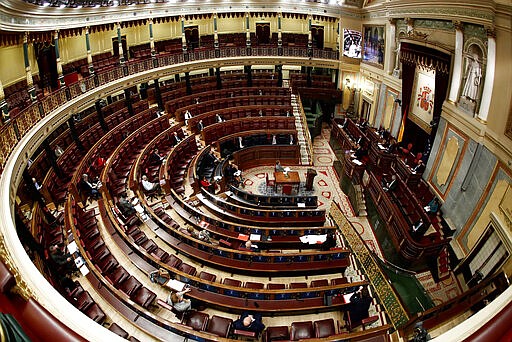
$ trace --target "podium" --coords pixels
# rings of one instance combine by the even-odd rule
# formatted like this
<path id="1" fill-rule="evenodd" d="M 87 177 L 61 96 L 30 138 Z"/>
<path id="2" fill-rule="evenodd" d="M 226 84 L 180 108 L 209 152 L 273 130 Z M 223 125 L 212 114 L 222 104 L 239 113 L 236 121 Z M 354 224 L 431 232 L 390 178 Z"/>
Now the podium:
<path id="1" fill-rule="evenodd" d="M 306 191 L 310 191 L 313 189 L 313 185 L 314 179 L 317 174 L 316 170 L 312 169 L 313 168 L 309 168 L 307 169 L 306 180 Z"/>

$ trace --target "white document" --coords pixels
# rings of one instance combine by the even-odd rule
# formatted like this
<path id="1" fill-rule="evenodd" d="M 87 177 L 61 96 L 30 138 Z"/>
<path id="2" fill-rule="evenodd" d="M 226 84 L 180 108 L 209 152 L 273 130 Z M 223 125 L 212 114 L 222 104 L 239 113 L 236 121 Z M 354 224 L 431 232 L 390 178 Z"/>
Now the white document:
<path id="1" fill-rule="evenodd" d="M 183 291 L 186 285 L 186 284 L 180 281 L 174 279 L 170 279 L 166 284 L 166 286 L 173 290 L 180 292 Z"/>
<path id="2" fill-rule="evenodd" d="M 250 234 L 249 240 L 254 241 L 260 241 L 261 239 L 261 235 L 259 234 Z"/>
<path id="3" fill-rule="evenodd" d="M 75 241 L 72 241 L 71 243 L 67 245 L 67 247 L 69 254 L 72 254 L 76 252 L 77 250 L 77 245 Z"/>

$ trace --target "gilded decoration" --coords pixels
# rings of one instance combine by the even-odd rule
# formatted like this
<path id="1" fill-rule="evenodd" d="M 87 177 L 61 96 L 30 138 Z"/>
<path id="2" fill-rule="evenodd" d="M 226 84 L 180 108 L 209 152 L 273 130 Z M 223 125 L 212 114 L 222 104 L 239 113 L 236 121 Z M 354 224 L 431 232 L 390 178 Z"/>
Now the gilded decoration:
<path id="1" fill-rule="evenodd" d="M 351 224 L 346 218 L 339 208 L 338 204 L 331 205 L 330 215 L 343 234 L 356 258 L 363 268 L 369 280 L 373 286 L 387 313 L 394 327 L 398 328 L 404 325 L 408 322 L 409 318 L 399 299 L 376 262 L 373 258 L 372 254 L 364 243 Z"/>
<path id="2" fill-rule="evenodd" d="M 512 103 L 511 103 L 509 111 L 507 123 L 505 131 L 505 135 L 510 139 L 512 139 Z"/>
<path id="3" fill-rule="evenodd" d="M 415 19 L 414 23 L 414 27 L 417 28 L 426 28 L 435 30 L 452 31 L 454 30 L 454 26 L 453 22 L 444 20 L 419 19 Z"/>
<path id="4" fill-rule="evenodd" d="M 433 8 L 432 7 L 426 8 L 408 8 L 406 9 L 390 9 L 387 15 L 394 17 L 412 17 L 419 16 L 417 17 L 432 16 L 455 17 L 474 18 L 486 20 L 486 21 L 493 22 L 494 16 L 492 12 L 485 11 L 481 11 L 474 8 L 439 7 Z"/>
<path id="5" fill-rule="evenodd" d="M 476 25 L 467 23 L 464 23 L 464 40 L 466 41 L 468 38 L 473 37 L 479 38 L 484 41 L 488 40 L 487 39 L 487 33 L 486 28 L 480 25 Z"/>
<path id="6" fill-rule="evenodd" d="M 22 278 L 20 273 L 15 264 L 12 257 L 8 252 L 8 251 L 3 235 L 0 234 L 0 258 L 5 265 L 8 269 L 14 276 L 16 281 L 16 285 L 13 289 L 13 292 L 18 293 L 24 300 L 28 300 L 30 298 L 36 298 L 33 292 L 28 285 Z"/>

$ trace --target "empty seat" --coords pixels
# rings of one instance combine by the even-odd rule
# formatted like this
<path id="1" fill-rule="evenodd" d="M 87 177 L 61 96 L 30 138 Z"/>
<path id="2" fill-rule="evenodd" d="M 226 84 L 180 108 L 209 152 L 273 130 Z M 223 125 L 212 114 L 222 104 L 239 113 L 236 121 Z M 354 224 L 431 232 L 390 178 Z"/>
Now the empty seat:
<path id="1" fill-rule="evenodd" d="M 123 282 L 120 286 L 119 289 L 126 294 L 131 297 L 142 285 L 135 277 L 131 276 Z"/>
<path id="2" fill-rule="evenodd" d="M 232 319 L 222 317 L 215 315 L 213 315 L 209 321 L 207 327 L 206 331 L 221 337 L 227 338 L 228 336 L 233 322 Z"/>
<path id="3" fill-rule="evenodd" d="M 178 268 L 181 264 L 182 262 L 183 261 L 174 255 L 170 255 L 169 258 L 166 263 L 171 267 L 174 268 Z"/>
<path id="4" fill-rule="evenodd" d="M 339 277 L 341 278 L 337 278 L 331 279 L 331 285 L 333 286 L 337 285 L 344 284 L 348 283 L 347 278 L 343 277 Z"/>
<path id="5" fill-rule="evenodd" d="M 81 291 L 74 297 L 73 298 L 75 306 L 81 311 L 84 312 L 88 307 L 94 303 L 94 301 L 90 295 L 87 291 Z"/>
<path id="6" fill-rule="evenodd" d="M 185 325 L 186 325 L 197 331 L 203 331 L 206 329 L 208 322 L 209 318 L 208 314 L 202 312 L 196 311 L 189 311 L 185 316 Z"/>
<path id="7" fill-rule="evenodd" d="M 315 337 L 318 338 L 322 338 L 331 336 L 336 334 L 336 331 L 334 321 L 331 317 L 330 319 L 326 319 L 317 321 L 314 322 Z"/>
<path id="8" fill-rule="evenodd" d="M 132 293 L 131 299 L 136 303 L 145 308 L 147 308 L 153 303 L 156 298 L 156 294 L 145 287 L 140 287 L 133 295 Z"/>
<path id="9" fill-rule="evenodd" d="M 298 282 L 300 283 L 290 283 L 289 286 L 290 289 L 307 288 L 307 283 L 303 282 Z"/>
<path id="10" fill-rule="evenodd" d="M 223 283 L 223 284 L 232 286 L 237 287 L 241 287 L 241 281 L 229 278 L 224 278 Z M 239 291 L 234 290 L 230 289 L 225 289 L 224 292 L 225 295 L 236 297 L 240 297 L 240 295 Z"/>
<path id="11" fill-rule="evenodd" d="M 130 276 L 130 274 L 121 266 L 119 266 L 114 269 L 113 268 L 109 274 L 105 276 L 108 281 L 116 287 Z"/>
<path id="12" fill-rule="evenodd" d="M 315 280 L 311 281 L 310 286 L 311 287 L 317 287 L 328 286 L 329 284 L 327 279 L 321 279 L 319 280 Z"/>
<path id="13" fill-rule="evenodd" d="M 265 330 L 264 341 L 269 342 L 273 341 L 288 340 L 290 339 L 289 328 L 286 326 L 278 326 L 274 327 L 269 327 Z"/>
<path id="14" fill-rule="evenodd" d="M 205 280 L 213 282 L 216 280 L 216 275 L 203 271 L 199 274 L 199 278 Z"/>
<path id="15" fill-rule="evenodd" d="M 106 315 L 96 303 L 94 303 L 88 307 L 84 313 L 85 314 L 90 318 L 99 324 L 103 323 L 106 317 Z"/>
<path id="16" fill-rule="evenodd" d="M 116 259 L 110 254 L 108 256 L 104 258 L 96 264 L 97 268 L 103 273 L 107 273 L 112 269 L 118 266 L 118 263 Z"/>
<path id="17" fill-rule="evenodd" d="M 192 266 L 185 263 L 181 263 L 181 265 L 177 268 L 181 271 L 192 276 L 195 276 L 196 272 L 196 268 Z M 182 281 L 186 282 L 186 279 L 182 279 Z"/>
<path id="18" fill-rule="evenodd" d="M 307 321 L 303 322 L 296 322 L 292 323 L 290 336 L 292 341 L 303 339 L 313 338 L 314 334 L 313 325 L 311 321 Z"/>
<path id="19" fill-rule="evenodd" d="M 123 338 L 126 339 L 129 335 L 127 332 L 118 325 L 116 323 L 112 323 L 110 327 L 109 326 L 109 330 L 113 332 Z"/>

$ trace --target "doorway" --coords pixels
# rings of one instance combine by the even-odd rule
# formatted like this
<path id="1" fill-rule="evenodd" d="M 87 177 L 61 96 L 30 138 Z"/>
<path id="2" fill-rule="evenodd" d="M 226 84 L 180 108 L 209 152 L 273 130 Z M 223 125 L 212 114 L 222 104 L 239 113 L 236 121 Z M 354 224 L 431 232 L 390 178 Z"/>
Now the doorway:
<path id="1" fill-rule="evenodd" d="M 118 39 L 119 38 L 116 37 L 112 38 L 113 54 L 114 56 L 119 57 L 119 48 Z M 123 55 L 126 62 L 127 59 L 127 50 L 128 52 L 127 46 L 126 35 L 122 35 L 124 36 L 121 36 L 121 42 L 123 51 Z"/>
<path id="2" fill-rule="evenodd" d="M 270 42 L 270 23 L 266 22 L 262 23 L 256 23 L 256 35 L 258 43 L 258 45 L 267 44 L 271 43 Z"/>
<path id="3" fill-rule="evenodd" d="M 315 25 L 311 25 L 311 29 L 313 46 L 314 47 L 318 49 L 323 49 L 324 45 L 324 28 L 323 26 Z"/>
<path id="4" fill-rule="evenodd" d="M 197 25 L 195 26 L 189 26 L 185 27 L 185 37 L 188 49 L 192 49 L 200 47 L 199 46 L 199 30 Z"/>

